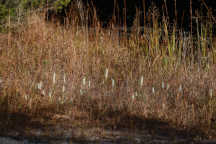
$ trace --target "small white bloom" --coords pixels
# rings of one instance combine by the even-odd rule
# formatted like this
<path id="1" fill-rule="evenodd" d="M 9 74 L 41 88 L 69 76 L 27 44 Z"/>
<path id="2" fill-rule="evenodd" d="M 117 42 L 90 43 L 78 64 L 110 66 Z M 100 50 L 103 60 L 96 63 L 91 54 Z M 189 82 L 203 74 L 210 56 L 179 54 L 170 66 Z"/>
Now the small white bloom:
<path id="1" fill-rule="evenodd" d="M 132 96 L 132 100 L 136 99 L 135 98 L 134 93 Z"/>
<path id="2" fill-rule="evenodd" d="M 37 84 L 37 88 L 40 90 L 41 90 L 43 85 L 42 81 L 41 81 Z"/>
<path id="3" fill-rule="evenodd" d="M 179 92 L 183 91 L 182 90 L 182 85 L 180 85 L 179 88 Z"/>
<path id="4" fill-rule="evenodd" d="M 152 87 L 152 93 L 155 94 L 155 89 L 156 88 Z"/>
<path id="5" fill-rule="evenodd" d="M 25 100 L 28 100 L 28 97 L 30 96 L 26 95 L 24 96 Z"/>
<path id="6" fill-rule="evenodd" d="M 66 82 L 66 74 L 64 72 L 63 81 L 65 84 Z"/>
<path id="7" fill-rule="evenodd" d="M 53 84 L 57 83 L 56 82 L 56 73 L 54 71 L 53 78 Z"/>
<path id="8" fill-rule="evenodd" d="M 211 98 L 213 97 L 213 89 L 210 89 L 209 92 L 210 99 Z"/>
<path id="9" fill-rule="evenodd" d="M 83 95 L 84 93 L 82 89 L 80 89 L 80 95 Z"/>
<path id="10" fill-rule="evenodd" d="M 108 69 L 106 67 L 105 74 L 105 79 L 109 78 L 108 77 Z"/>
<path id="11" fill-rule="evenodd" d="M 82 82 L 85 87 L 86 83 L 86 77 L 84 77 L 82 81 Z"/>
<path id="12" fill-rule="evenodd" d="M 167 91 L 170 87 L 170 86 L 167 82 Z"/>
<path id="13" fill-rule="evenodd" d="M 112 88 L 114 88 L 115 84 L 115 80 L 113 78 L 112 80 Z"/>
<path id="14" fill-rule="evenodd" d="M 48 95 L 51 99 L 52 97 L 52 91 L 50 91 Z"/>
<path id="15" fill-rule="evenodd" d="M 143 82 L 144 78 L 145 77 L 141 76 L 140 83 L 141 88 L 143 86 Z"/>
<path id="16" fill-rule="evenodd" d="M 45 95 L 45 91 L 43 89 L 42 91 L 42 95 Z"/>
<path id="17" fill-rule="evenodd" d="M 165 87 L 164 81 L 163 80 L 161 87 L 162 85 L 162 89 L 166 88 Z"/>
<path id="18" fill-rule="evenodd" d="M 137 91 L 136 93 L 135 91 L 135 97 L 139 96 L 138 95 Z"/>

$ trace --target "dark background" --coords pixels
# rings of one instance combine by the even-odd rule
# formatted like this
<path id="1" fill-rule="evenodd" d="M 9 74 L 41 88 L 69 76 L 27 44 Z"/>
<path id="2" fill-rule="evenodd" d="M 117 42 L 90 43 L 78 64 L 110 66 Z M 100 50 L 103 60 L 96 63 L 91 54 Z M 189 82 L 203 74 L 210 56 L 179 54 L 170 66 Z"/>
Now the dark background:
<path id="1" fill-rule="evenodd" d="M 92 7 L 96 8 L 97 15 L 103 26 L 104 27 L 108 26 L 110 21 L 114 20 L 116 24 L 122 26 L 126 24 L 129 28 L 131 25 L 132 27 L 136 12 L 136 8 L 140 10 L 140 14 L 139 19 L 140 17 L 141 27 L 144 23 L 144 18 L 146 18 L 152 14 L 152 10 L 156 8 L 160 20 L 165 15 L 170 24 L 176 24 L 178 28 L 183 28 L 189 30 L 191 22 L 191 11 L 192 13 L 192 21 L 194 25 L 196 17 L 199 17 L 199 21 L 201 21 L 211 13 L 210 19 L 212 16 L 216 16 L 216 0 L 82 0 L 85 7 Z M 68 15 L 64 13 L 69 11 L 75 0 L 72 0 L 70 4 L 66 7 L 64 9 L 60 14 L 62 16 Z M 114 13 L 115 17 L 112 17 Z"/>

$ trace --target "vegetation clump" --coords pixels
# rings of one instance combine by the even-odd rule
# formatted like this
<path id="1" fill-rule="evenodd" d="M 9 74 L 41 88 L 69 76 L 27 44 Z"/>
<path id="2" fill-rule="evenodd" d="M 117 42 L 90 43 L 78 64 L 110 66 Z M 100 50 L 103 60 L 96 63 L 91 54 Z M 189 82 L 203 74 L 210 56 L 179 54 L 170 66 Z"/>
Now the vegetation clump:
<path id="1" fill-rule="evenodd" d="M 161 22 L 156 12 L 151 14 L 147 20 L 148 25 L 143 26 L 140 33 L 139 21 L 135 18 L 134 25 L 131 29 L 130 34 L 120 31 L 113 22 L 108 28 L 103 28 L 97 20 L 97 14 L 91 17 L 95 24 L 93 28 L 85 24 L 81 25 L 76 23 L 62 25 L 58 25 L 51 23 L 45 21 L 44 12 L 34 12 L 29 15 L 14 29 L 7 19 L 8 32 L 0 33 L 0 108 L 1 112 L 0 127 L 9 127 L 17 123 L 9 117 L 14 114 L 21 113 L 27 115 L 33 119 L 38 118 L 53 120 L 56 115 L 66 115 L 69 120 L 73 125 L 81 127 L 85 126 L 87 127 L 92 126 L 106 128 L 118 128 L 141 129 L 146 126 L 142 123 L 149 119 L 155 119 L 167 122 L 174 127 L 181 129 L 192 129 L 196 128 L 210 138 L 215 138 L 216 90 L 216 75 L 215 71 L 216 55 L 216 39 L 212 32 L 212 22 L 197 23 L 198 29 L 196 34 L 187 34 L 168 23 L 165 17 Z M 1 13 L 7 14 L 6 8 L 0 5 Z M 4 123 L 6 118 L 7 124 Z"/>

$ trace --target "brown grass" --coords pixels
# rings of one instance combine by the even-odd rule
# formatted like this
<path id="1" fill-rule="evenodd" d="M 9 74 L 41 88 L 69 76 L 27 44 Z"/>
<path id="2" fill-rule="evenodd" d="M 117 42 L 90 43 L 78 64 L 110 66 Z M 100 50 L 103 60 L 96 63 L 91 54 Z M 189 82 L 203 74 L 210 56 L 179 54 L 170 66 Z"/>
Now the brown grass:
<path id="1" fill-rule="evenodd" d="M 197 126 L 207 134 L 215 128 L 216 86 L 216 81 L 215 64 L 213 60 L 215 53 L 215 43 L 209 48 L 213 51 L 207 50 L 206 62 L 204 58 L 201 64 L 192 58 L 196 57 L 190 53 L 191 43 L 190 38 L 185 41 L 186 37 L 180 34 L 178 37 L 173 29 L 174 36 L 166 34 L 166 27 L 155 24 L 153 29 L 141 36 L 132 33 L 129 40 L 119 36 L 117 31 L 102 28 L 98 26 L 94 30 L 76 25 L 64 27 L 45 22 L 38 13 L 28 17 L 27 21 L 10 34 L 6 35 L 1 34 L 0 47 L 0 76 L 3 82 L 1 84 L 0 106 L 1 112 L 7 114 L 3 116 L 9 121 L 8 115 L 16 113 L 26 114 L 32 117 L 45 117 L 51 119 L 59 118 L 58 115 L 63 116 L 75 125 L 82 126 L 98 126 L 103 127 L 139 129 L 143 119 L 157 119 L 168 122 L 175 127 L 192 128 Z M 42 83 L 42 88 L 37 88 L 40 82 Z M 108 77 L 105 77 L 106 70 L 108 70 Z M 161 31 L 165 33 L 160 35 Z"/>

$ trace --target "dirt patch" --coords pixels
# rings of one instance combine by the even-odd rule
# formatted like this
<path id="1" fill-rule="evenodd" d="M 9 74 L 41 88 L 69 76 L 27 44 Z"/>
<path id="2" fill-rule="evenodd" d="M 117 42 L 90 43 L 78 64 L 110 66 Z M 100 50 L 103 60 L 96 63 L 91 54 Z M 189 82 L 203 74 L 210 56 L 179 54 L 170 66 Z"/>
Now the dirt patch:
<path id="1" fill-rule="evenodd" d="M 100 124 L 100 122 L 91 124 L 78 123 L 79 120 L 71 120 L 71 118 L 62 114 L 55 114 L 47 116 L 37 117 L 32 117 L 29 115 L 18 113 L 13 113 L 8 115 L 1 115 L 0 125 L 1 129 L 0 136 L 1 136 L 0 141 L 3 140 L 12 141 L 34 143 L 87 143 L 92 144 L 96 143 L 111 144 L 128 144 L 133 143 L 137 144 L 142 143 L 156 143 L 158 144 L 163 143 L 167 144 L 172 143 L 178 144 L 183 143 L 197 143 L 201 140 L 207 138 L 203 133 L 194 129 L 187 129 L 174 128 L 168 123 L 159 120 L 153 119 L 144 119 L 130 116 L 124 117 L 127 120 L 122 120 L 122 126 L 119 122 L 119 127 L 113 127 L 107 124 Z M 135 122 L 138 123 L 132 129 L 129 125 Z M 125 123 L 125 122 L 128 122 L 128 128 Z"/>

